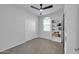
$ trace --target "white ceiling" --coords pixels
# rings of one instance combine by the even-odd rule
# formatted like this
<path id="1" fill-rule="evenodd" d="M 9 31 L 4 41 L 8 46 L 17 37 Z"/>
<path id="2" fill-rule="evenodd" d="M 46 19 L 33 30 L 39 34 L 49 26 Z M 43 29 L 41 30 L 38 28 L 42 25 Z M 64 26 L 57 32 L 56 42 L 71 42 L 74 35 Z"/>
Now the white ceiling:
<path id="1" fill-rule="evenodd" d="M 45 9 L 47 10 L 42 11 L 42 15 L 50 14 L 51 13 L 55 12 L 59 10 L 62 10 L 64 6 L 63 4 L 43 4 L 43 7 L 45 7 L 49 5 L 53 5 L 53 8 Z M 34 6 L 38 8 L 40 8 L 40 5 L 38 4 L 21 4 L 20 6 L 24 7 L 26 10 L 38 16 L 40 16 L 40 11 L 32 8 L 29 6 Z"/>

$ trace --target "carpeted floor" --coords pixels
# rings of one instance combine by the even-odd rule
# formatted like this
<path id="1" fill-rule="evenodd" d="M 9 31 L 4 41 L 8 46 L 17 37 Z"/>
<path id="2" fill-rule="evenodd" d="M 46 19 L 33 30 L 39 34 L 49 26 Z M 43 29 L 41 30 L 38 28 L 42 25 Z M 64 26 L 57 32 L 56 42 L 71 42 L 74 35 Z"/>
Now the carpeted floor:
<path id="1" fill-rule="evenodd" d="M 64 47 L 63 49 L 63 43 L 54 42 L 50 40 L 44 39 L 38 38 L 40 39 L 34 39 L 20 45 L 15 47 L 2 52 L 0 53 L 3 54 L 63 54 L 64 52 L 63 51 Z"/>

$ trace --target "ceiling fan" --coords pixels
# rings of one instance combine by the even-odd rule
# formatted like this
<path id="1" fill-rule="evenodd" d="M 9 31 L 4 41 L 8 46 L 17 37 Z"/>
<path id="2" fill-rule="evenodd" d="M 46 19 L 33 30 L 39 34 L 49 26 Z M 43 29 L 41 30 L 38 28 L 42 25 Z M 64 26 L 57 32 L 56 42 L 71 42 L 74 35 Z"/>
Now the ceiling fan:
<path id="1" fill-rule="evenodd" d="M 53 6 L 54 5 L 50 5 L 48 6 L 43 8 L 43 6 L 42 8 L 43 4 L 40 4 L 40 8 L 39 8 L 32 6 L 29 7 L 36 9 L 40 11 L 42 11 L 46 9 L 52 8 Z"/>

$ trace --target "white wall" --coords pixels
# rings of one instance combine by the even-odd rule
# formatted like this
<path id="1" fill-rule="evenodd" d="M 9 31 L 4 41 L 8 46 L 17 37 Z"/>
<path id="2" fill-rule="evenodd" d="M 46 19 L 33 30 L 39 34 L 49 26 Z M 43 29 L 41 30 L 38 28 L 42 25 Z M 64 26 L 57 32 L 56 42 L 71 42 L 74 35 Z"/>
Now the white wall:
<path id="1" fill-rule="evenodd" d="M 37 34 L 36 30 L 37 32 L 36 26 L 37 22 L 36 24 L 37 21 L 37 17 L 30 14 L 24 9 L 21 8 L 15 5 L 0 5 L 0 51 L 2 51 L 10 48 L 18 45 L 21 44 L 26 41 L 31 39 L 32 38 L 38 37 L 36 36 Z"/>
<path id="2" fill-rule="evenodd" d="M 79 5 L 78 3 L 77 14 L 77 48 L 75 49 L 78 49 L 77 52 L 79 55 Z"/>
<path id="3" fill-rule="evenodd" d="M 63 18 L 63 9 L 61 9 L 53 13 L 43 16 L 41 16 L 37 19 L 40 19 L 38 20 L 39 24 L 39 37 L 40 37 L 52 40 L 51 33 L 51 31 L 43 31 L 43 18 L 46 17 L 51 17 L 53 19 L 58 20 L 62 20 Z"/>
<path id="4" fill-rule="evenodd" d="M 77 40 L 77 25 L 78 27 L 77 22 L 77 5 L 73 4 L 75 5 L 71 4 L 73 5 L 67 5 L 63 6 L 66 8 L 64 8 L 65 12 L 64 10 L 65 14 L 65 53 L 69 54 L 76 53 L 76 51 L 74 49 L 76 48 Z"/>
<path id="5" fill-rule="evenodd" d="M 33 39 L 38 37 L 38 17 L 34 16 L 29 14 L 29 15 L 26 16 L 25 23 L 25 35 L 26 41 Z"/>

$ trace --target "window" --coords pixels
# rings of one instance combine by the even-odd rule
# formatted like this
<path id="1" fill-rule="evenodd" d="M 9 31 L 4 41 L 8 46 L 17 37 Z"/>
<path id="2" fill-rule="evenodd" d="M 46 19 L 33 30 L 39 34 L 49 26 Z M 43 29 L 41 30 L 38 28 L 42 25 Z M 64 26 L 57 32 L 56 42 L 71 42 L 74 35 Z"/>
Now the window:
<path id="1" fill-rule="evenodd" d="M 51 21 L 50 17 L 45 17 L 43 20 L 43 30 L 46 31 L 50 31 L 51 27 Z"/>

